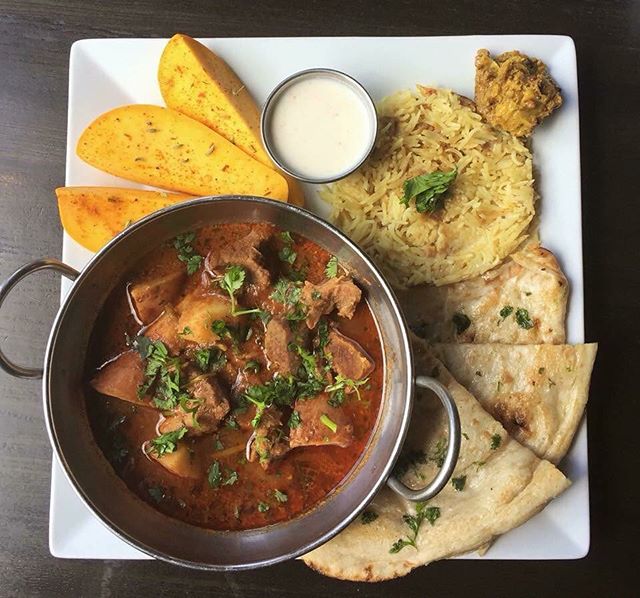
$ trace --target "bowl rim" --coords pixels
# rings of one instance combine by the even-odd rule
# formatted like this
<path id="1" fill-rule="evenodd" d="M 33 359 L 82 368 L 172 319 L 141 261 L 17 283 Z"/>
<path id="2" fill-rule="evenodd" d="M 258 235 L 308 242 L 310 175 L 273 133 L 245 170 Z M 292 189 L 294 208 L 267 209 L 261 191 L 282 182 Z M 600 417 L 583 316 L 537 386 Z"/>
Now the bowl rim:
<path id="1" fill-rule="evenodd" d="M 413 355 L 406 322 L 392 289 L 376 265 L 356 244 L 329 222 L 303 208 L 286 203 L 256 196 L 222 195 L 196 198 L 164 208 L 134 223 L 121 232 L 95 254 L 82 270 L 65 297 L 55 317 L 47 342 L 44 360 L 44 373 L 42 381 L 42 396 L 46 427 L 51 445 L 62 467 L 64 474 L 81 500 L 105 527 L 126 543 L 154 558 L 192 569 L 216 571 L 246 570 L 271 565 L 298 557 L 316 548 L 336 535 L 355 519 L 385 484 L 399 455 L 408 431 L 413 404 L 414 381 L 415 377 Z M 114 247 L 130 235 L 153 221 L 170 217 L 197 204 L 213 204 L 230 201 L 249 202 L 257 204 L 277 205 L 282 209 L 291 211 L 314 221 L 338 237 L 348 248 L 365 261 L 375 276 L 389 302 L 389 309 L 397 323 L 402 341 L 402 351 L 407 357 L 402 378 L 407 382 L 399 431 L 390 451 L 392 458 L 382 465 L 375 481 L 352 513 L 312 542 L 308 542 L 293 551 L 270 558 L 235 565 L 215 565 L 187 560 L 167 554 L 150 546 L 128 533 L 103 513 L 77 479 L 64 455 L 60 440 L 55 430 L 51 388 L 52 362 L 56 345 L 66 313 L 80 289 L 83 281 L 87 279 Z M 269 525 L 262 528 L 239 531 L 254 532 L 259 529 L 269 534 Z M 284 522 L 295 521 L 296 517 Z M 192 525 L 182 521 L 182 525 Z M 374 312 L 375 319 L 380 316 Z M 389 367 L 385 362 L 385 369 Z"/>

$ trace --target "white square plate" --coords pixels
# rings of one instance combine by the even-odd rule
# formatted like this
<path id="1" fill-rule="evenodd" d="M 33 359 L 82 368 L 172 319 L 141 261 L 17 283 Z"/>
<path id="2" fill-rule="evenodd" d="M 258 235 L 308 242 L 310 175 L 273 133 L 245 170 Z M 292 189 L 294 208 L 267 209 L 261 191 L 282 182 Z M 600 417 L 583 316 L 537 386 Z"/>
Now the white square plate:
<path id="1" fill-rule="evenodd" d="M 541 174 L 541 239 L 559 258 L 571 285 L 568 325 L 568 341 L 576 343 L 584 341 L 579 131 L 576 58 L 573 40 L 565 36 L 519 35 L 413 38 L 289 38 L 211 39 L 201 40 L 229 62 L 259 102 L 265 100 L 270 90 L 283 78 L 305 68 L 323 66 L 343 70 L 361 81 L 376 100 L 394 91 L 420 83 L 448 87 L 471 98 L 473 94 L 475 52 L 481 47 L 497 53 L 515 48 L 543 60 L 562 89 L 565 102 L 561 111 L 535 132 L 534 153 L 536 167 Z M 97 170 L 82 162 L 74 153 L 79 133 L 98 115 L 119 105 L 130 103 L 163 104 L 156 80 L 158 62 L 166 39 L 99 39 L 76 42 L 71 49 L 66 176 L 66 185 L 92 185 L 137 186 Z M 589 509 L 586 422 L 561 467 L 574 483 L 567 491 L 530 521 L 500 538 L 483 559 L 571 559 L 585 556 L 589 547 Z M 70 558 L 132 559 L 149 558 L 117 538 L 92 515 L 75 493 L 54 458 L 50 518 L 50 550 L 54 556 Z M 91 255 L 64 234 L 63 261 L 81 269 Z M 309 207 L 325 216 L 329 210 L 315 197 L 313 187 L 308 185 Z"/>

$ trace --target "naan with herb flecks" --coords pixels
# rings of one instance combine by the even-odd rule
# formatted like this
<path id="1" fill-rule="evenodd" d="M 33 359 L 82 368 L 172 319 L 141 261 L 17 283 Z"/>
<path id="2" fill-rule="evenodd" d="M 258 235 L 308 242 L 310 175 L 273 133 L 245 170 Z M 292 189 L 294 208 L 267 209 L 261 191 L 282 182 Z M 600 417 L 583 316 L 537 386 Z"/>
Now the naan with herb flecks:
<path id="1" fill-rule="evenodd" d="M 404 500 L 386 487 L 378 493 L 365 513 L 336 537 L 303 557 L 307 565 L 324 574 L 341 579 L 359 581 L 377 581 L 402 576 L 421 565 L 483 547 L 494 538 L 522 524 L 544 507 L 547 502 L 565 490 L 570 483 L 557 468 L 508 436 L 503 427 L 488 414 L 465 388 L 458 384 L 440 362 L 431 355 L 425 343 L 414 340 L 416 371 L 434 374 L 449 388 L 459 410 L 463 435 L 459 460 L 452 480 L 438 496 L 425 504 L 417 505 Z M 422 484 L 436 473 L 446 441 L 446 422 L 439 402 L 430 391 L 418 390 L 409 437 L 399 464 L 404 482 L 413 485 Z"/>
<path id="2" fill-rule="evenodd" d="M 410 327 L 421 337 L 433 342 L 529 344 L 559 344 L 565 342 L 565 319 L 568 294 L 568 282 L 553 254 L 540 246 L 528 246 L 511 255 L 506 262 L 482 275 L 469 280 L 440 287 L 417 287 L 397 293 Z"/>
<path id="3" fill-rule="evenodd" d="M 499 421 L 515 439 L 531 449 L 541 458 L 557 463 L 563 458 L 569 448 L 583 415 L 588 397 L 590 379 L 597 349 L 597 344 L 565 345 L 522 345 L 518 346 L 494 344 L 442 344 L 435 346 L 435 351 L 455 379 L 474 395 L 481 405 Z"/>

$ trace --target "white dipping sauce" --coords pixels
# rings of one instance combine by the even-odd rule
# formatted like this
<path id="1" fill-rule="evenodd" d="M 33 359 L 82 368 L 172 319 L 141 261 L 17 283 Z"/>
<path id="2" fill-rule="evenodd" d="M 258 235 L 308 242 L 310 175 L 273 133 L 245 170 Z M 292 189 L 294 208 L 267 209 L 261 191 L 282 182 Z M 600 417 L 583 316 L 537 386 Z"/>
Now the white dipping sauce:
<path id="1" fill-rule="evenodd" d="M 370 145 L 372 134 L 372 119 L 367 107 L 357 91 L 341 81 L 331 77 L 319 75 L 302 79 L 285 88 L 276 99 L 270 120 L 270 131 L 273 151 L 288 170 L 310 179 L 329 179 L 348 172 L 362 160 Z"/>

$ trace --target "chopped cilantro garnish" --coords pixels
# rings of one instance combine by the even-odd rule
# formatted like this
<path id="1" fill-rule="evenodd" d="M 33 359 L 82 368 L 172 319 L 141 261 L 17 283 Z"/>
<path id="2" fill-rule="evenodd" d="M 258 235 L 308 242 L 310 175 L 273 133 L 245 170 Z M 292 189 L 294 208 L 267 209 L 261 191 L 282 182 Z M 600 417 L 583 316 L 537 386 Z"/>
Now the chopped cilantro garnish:
<path id="1" fill-rule="evenodd" d="M 518 325 L 522 328 L 527 330 L 534 327 L 534 323 L 531 318 L 527 309 L 522 308 L 518 308 L 515 314 L 515 318 Z"/>
<path id="2" fill-rule="evenodd" d="M 291 265 L 295 263 L 297 256 L 297 254 L 290 245 L 284 245 L 280 250 L 278 254 L 280 260 Z"/>
<path id="3" fill-rule="evenodd" d="M 281 239 L 286 243 L 291 245 L 294 241 L 290 232 L 288 231 L 282 231 L 280 234 Z"/>
<path id="4" fill-rule="evenodd" d="M 164 410 L 174 409 L 180 404 L 185 404 L 190 397 L 183 391 L 181 379 L 181 363 L 178 358 L 170 357 L 166 346 L 159 340 L 153 341 L 143 336 L 138 336 L 133 344 L 145 362 L 144 378 L 142 384 L 138 387 L 137 392 L 140 398 L 144 397 L 153 386 L 152 403 L 158 408 Z"/>
<path id="5" fill-rule="evenodd" d="M 244 392 L 243 397 L 256 406 L 256 413 L 251 423 L 254 428 L 259 425 L 264 410 L 275 404 L 279 406 L 291 405 L 296 395 L 296 383 L 293 377 L 276 376 L 271 380 L 262 385 L 256 385 L 248 387 Z"/>
<path id="6" fill-rule="evenodd" d="M 287 494 L 275 488 L 274 492 L 274 496 L 279 503 L 285 503 L 289 500 Z"/>
<path id="7" fill-rule="evenodd" d="M 463 490 L 465 486 L 466 482 L 466 475 L 461 476 L 452 478 L 451 483 L 454 489 L 459 492 Z"/>
<path id="8" fill-rule="evenodd" d="M 209 364 L 211 356 L 211 349 L 201 349 L 196 351 L 194 355 L 196 363 L 200 370 L 204 372 L 207 371 Z"/>
<path id="9" fill-rule="evenodd" d="M 330 396 L 326 403 L 333 407 L 339 407 L 343 404 L 346 397 L 345 391 L 344 387 L 339 387 L 332 391 L 331 392 Z"/>
<path id="10" fill-rule="evenodd" d="M 434 525 L 436 520 L 440 517 L 440 511 L 439 507 L 432 506 L 434 507 L 428 507 L 423 511 L 425 519 L 432 525 Z"/>
<path id="11" fill-rule="evenodd" d="M 363 511 L 360 517 L 362 525 L 363 524 L 368 524 L 374 521 L 378 518 L 379 514 L 374 511 L 370 510 L 366 510 L 364 511 Z"/>
<path id="12" fill-rule="evenodd" d="M 246 275 L 245 269 L 237 265 L 228 265 L 222 278 L 219 282 L 220 287 L 228 293 L 232 302 L 234 302 L 234 296 L 236 292 L 240 290 L 244 283 Z"/>
<path id="13" fill-rule="evenodd" d="M 231 315 L 236 316 L 257 313 L 261 311 L 260 309 L 253 309 L 237 310 L 237 303 L 235 295 L 242 287 L 245 281 L 246 275 L 245 269 L 237 265 L 228 265 L 222 278 L 219 282 L 219 286 L 228 293 L 231 303 Z"/>
<path id="14" fill-rule="evenodd" d="M 306 306 L 302 302 L 298 302 L 295 306 L 294 309 L 285 314 L 284 317 L 285 319 L 289 320 L 290 326 L 294 330 L 297 322 L 303 320 L 307 317 L 307 313 Z"/>
<path id="15" fill-rule="evenodd" d="M 124 435 L 117 430 L 116 430 L 111 433 L 113 434 L 109 449 L 107 454 L 110 461 L 119 465 L 128 456 L 129 450 Z"/>
<path id="16" fill-rule="evenodd" d="M 514 309 L 512 306 L 508 305 L 506 306 L 505 306 L 500 310 L 499 314 L 502 320 L 506 319 L 508 317 L 513 313 Z"/>
<path id="17" fill-rule="evenodd" d="M 138 336 L 134 341 L 133 345 L 138 351 L 140 355 L 145 362 L 144 382 L 138 388 L 137 393 L 140 398 L 145 395 L 148 390 L 155 380 L 155 378 L 167 364 L 169 358 L 166 346 L 160 341 L 152 341 L 146 337 L 142 336 Z"/>
<path id="18" fill-rule="evenodd" d="M 289 269 L 288 276 L 292 281 L 297 282 L 303 282 L 306 280 L 308 273 L 308 266 L 304 265 L 298 269 L 291 267 Z"/>
<path id="19" fill-rule="evenodd" d="M 446 172 L 438 171 L 421 175 L 405 180 L 403 184 L 404 197 L 400 200 L 404 205 L 408 206 L 411 199 L 415 198 L 415 202 L 416 210 L 420 213 L 432 213 L 441 207 L 444 193 L 448 190 L 450 185 L 454 182 L 457 176 L 457 168 L 454 167 L 451 171 Z"/>
<path id="20" fill-rule="evenodd" d="M 271 319 L 271 314 L 268 312 L 264 310 L 259 310 L 256 314 L 251 317 L 254 318 L 259 318 L 265 325 L 268 324 Z"/>
<path id="21" fill-rule="evenodd" d="M 250 360 L 245 364 L 244 369 L 246 371 L 250 371 L 254 373 L 255 373 L 259 372 L 261 368 L 261 364 L 256 360 Z"/>
<path id="22" fill-rule="evenodd" d="M 338 406 L 344 401 L 346 389 L 350 389 L 356 393 L 358 400 L 362 399 L 361 398 L 359 387 L 368 383 L 369 379 L 355 380 L 349 379 L 340 374 L 337 374 L 334 384 L 328 385 L 324 390 L 332 395 L 328 402 L 333 406 Z"/>
<path id="23" fill-rule="evenodd" d="M 211 324 L 210 329 L 221 338 L 229 335 L 229 329 L 226 323 L 222 320 L 214 320 Z"/>
<path id="24" fill-rule="evenodd" d="M 332 256 L 328 261 L 325 268 L 325 274 L 327 278 L 335 278 L 338 273 L 338 260 L 336 256 Z"/>
<path id="25" fill-rule="evenodd" d="M 210 488 L 216 488 L 222 485 L 232 485 L 236 483 L 239 478 L 238 473 L 235 471 L 230 469 L 226 469 L 224 479 L 223 478 L 221 467 L 219 461 L 214 461 L 208 469 L 207 478 Z"/>
<path id="26" fill-rule="evenodd" d="M 316 339 L 317 347 L 322 352 L 328 343 L 328 337 L 329 333 L 328 324 L 326 318 L 321 318 L 317 327 L 317 334 Z"/>
<path id="27" fill-rule="evenodd" d="M 211 329 L 221 340 L 226 339 L 230 339 L 234 347 L 236 347 L 240 341 L 247 340 L 248 333 L 253 329 L 249 328 L 231 326 L 222 320 L 214 320 L 210 326 Z"/>
<path id="28" fill-rule="evenodd" d="M 301 292 L 301 288 L 300 284 L 285 278 L 280 278 L 274 285 L 274 289 L 270 296 L 271 299 L 291 308 L 284 316 L 287 320 L 296 321 L 305 319 L 306 315 L 306 306 L 300 300 Z"/>
<path id="29" fill-rule="evenodd" d="M 288 423 L 289 428 L 293 429 L 297 428 L 301 424 L 301 420 L 299 412 L 297 410 L 293 410 L 290 417 Z"/>
<path id="30" fill-rule="evenodd" d="M 491 436 L 491 442 L 490 446 L 491 450 L 495 450 L 500 447 L 502 440 L 502 438 L 500 434 L 496 433 Z"/>
<path id="31" fill-rule="evenodd" d="M 262 501 L 260 501 L 257 506 L 257 508 L 260 513 L 264 513 L 268 511 L 270 508 L 269 504 Z"/>
<path id="32" fill-rule="evenodd" d="M 274 289 L 270 296 L 273 300 L 289 306 L 295 305 L 299 301 L 301 292 L 301 287 L 297 285 L 293 282 L 285 278 L 280 278 L 274 285 L 273 289 Z"/>
<path id="33" fill-rule="evenodd" d="M 188 276 L 194 274 L 198 269 L 203 260 L 203 257 L 195 253 L 192 244 L 195 238 L 195 232 L 191 232 L 176 236 L 173 244 L 177 252 L 177 256 L 179 260 L 186 264 Z"/>
<path id="34" fill-rule="evenodd" d="M 239 477 L 238 473 L 234 470 L 226 470 L 226 476 L 223 482 L 222 481 L 222 485 L 233 485 L 238 481 Z"/>
<path id="35" fill-rule="evenodd" d="M 227 364 L 227 358 L 224 352 L 216 348 L 212 348 L 210 349 L 203 349 L 197 350 L 194 354 L 196 363 L 201 371 L 206 372 L 214 372 L 218 371 Z"/>
<path id="36" fill-rule="evenodd" d="M 328 415 L 324 414 L 322 414 L 320 418 L 320 422 L 328 428 L 334 433 L 338 432 L 337 431 L 338 426 L 337 425 L 334 421 L 330 419 Z"/>
<path id="37" fill-rule="evenodd" d="M 407 514 L 403 515 L 403 522 L 411 529 L 411 534 L 405 538 L 398 539 L 392 546 L 389 552 L 395 554 L 407 546 L 412 546 L 417 549 L 416 540 L 422 524 L 426 519 L 432 526 L 440 516 L 440 508 L 435 506 L 427 507 L 425 503 L 417 503 L 415 515 Z"/>
<path id="38" fill-rule="evenodd" d="M 151 448 L 148 451 L 153 452 L 159 457 L 161 457 L 165 454 L 171 453 L 176 450 L 178 441 L 184 437 L 187 431 L 187 428 L 183 426 L 180 429 L 162 434 L 154 439 L 150 441 Z"/>
<path id="39" fill-rule="evenodd" d="M 299 345 L 292 344 L 288 348 L 295 352 L 300 356 L 302 366 L 299 372 L 298 389 L 298 396 L 302 398 L 307 398 L 316 395 L 324 389 L 326 381 L 322 375 L 317 359 L 316 355 L 307 351 Z"/>
<path id="40" fill-rule="evenodd" d="M 155 502 L 159 504 L 165 499 L 166 495 L 166 490 L 161 486 L 148 486 L 148 492 Z"/>
<path id="41" fill-rule="evenodd" d="M 239 425 L 237 421 L 233 418 L 228 418 L 225 423 L 226 427 L 227 427 L 231 429 L 239 429 Z"/>
<path id="42" fill-rule="evenodd" d="M 221 469 L 220 465 L 218 461 L 214 461 L 211 465 L 208 470 L 207 477 L 208 483 L 211 488 L 219 487 L 222 481 L 222 476 Z"/>

